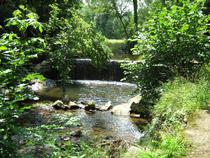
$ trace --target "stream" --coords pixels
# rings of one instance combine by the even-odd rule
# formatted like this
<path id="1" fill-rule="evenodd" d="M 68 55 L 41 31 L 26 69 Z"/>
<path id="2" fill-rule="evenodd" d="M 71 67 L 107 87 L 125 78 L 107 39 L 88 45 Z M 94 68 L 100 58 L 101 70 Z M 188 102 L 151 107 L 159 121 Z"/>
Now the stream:
<path id="1" fill-rule="evenodd" d="M 53 117 L 61 115 L 68 118 L 70 114 L 79 118 L 81 125 L 79 128 L 82 132 L 85 135 L 92 138 L 103 138 L 120 139 L 132 143 L 137 142 L 143 135 L 143 128 L 145 124 L 145 120 L 138 118 L 131 118 L 128 116 L 116 116 L 112 114 L 110 110 L 106 111 L 98 111 L 90 112 L 83 109 L 72 110 L 68 111 L 56 110 L 46 108 L 54 102 L 52 100 L 68 100 L 74 101 L 78 103 L 88 100 L 94 101 L 98 106 L 102 106 L 110 101 L 113 107 L 122 103 L 126 103 L 131 97 L 135 96 L 135 92 L 137 88 L 135 84 L 119 82 L 114 81 L 82 80 L 76 80 L 72 82 L 74 83 L 68 85 L 63 88 L 60 86 L 55 87 L 46 89 L 40 92 L 40 97 L 46 100 L 43 102 L 41 101 L 34 104 L 35 109 L 34 116 L 23 120 L 30 120 L 30 124 L 36 124 L 38 120 L 38 126 L 46 122 L 49 124 L 53 122 Z M 27 121 L 24 122 L 27 124 Z M 32 119 L 36 119 L 36 121 Z M 28 114 L 31 115 L 31 113 Z"/>

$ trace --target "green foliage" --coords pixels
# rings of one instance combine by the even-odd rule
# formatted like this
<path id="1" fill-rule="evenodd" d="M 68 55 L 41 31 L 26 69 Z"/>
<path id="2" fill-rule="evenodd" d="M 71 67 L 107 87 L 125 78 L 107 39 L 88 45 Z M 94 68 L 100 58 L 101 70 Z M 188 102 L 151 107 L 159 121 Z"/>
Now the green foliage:
<path id="1" fill-rule="evenodd" d="M 109 39 L 108 42 L 108 46 L 109 46 L 111 50 L 114 55 L 118 54 L 121 55 L 119 54 L 124 54 L 128 52 L 126 51 L 128 51 L 126 47 L 127 47 L 127 43 L 126 40 L 119 40 L 113 39 Z"/>
<path id="2" fill-rule="evenodd" d="M 23 78 L 22 77 L 22 82 L 28 82 L 34 79 L 39 79 L 37 80 L 44 81 L 45 79 L 46 78 L 42 75 L 38 73 L 31 73 L 27 75 Z"/>
<path id="3" fill-rule="evenodd" d="M 183 129 L 186 125 L 188 118 L 192 117 L 199 109 L 207 107 L 209 103 L 210 99 L 210 95 L 208 94 L 209 88 L 209 83 L 205 79 L 201 79 L 194 83 L 182 78 L 178 78 L 173 81 L 167 83 L 162 86 L 162 95 L 160 99 L 154 107 L 153 110 L 153 118 L 149 127 L 148 132 L 151 139 L 145 139 L 146 143 L 142 144 L 143 148 L 139 154 L 140 157 L 145 158 L 158 158 L 156 157 L 165 158 L 178 158 L 182 157 L 186 154 L 187 150 L 187 144 L 183 134 L 182 133 Z"/>
<path id="4" fill-rule="evenodd" d="M 132 8 L 132 2 L 129 0 L 92 0 L 90 1 L 86 1 L 81 10 L 83 16 L 85 21 L 90 22 L 88 23 L 92 22 L 96 23 L 96 27 L 97 31 L 99 31 L 108 38 L 113 39 L 126 39 L 130 38 L 133 34 L 134 28 L 133 16 L 131 6 Z"/>
<path id="5" fill-rule="evenodd" d="M 144 150 L 140 151 L 139 156 L 142 158 L 178 158 L 183 157 L 186 153 L 186 145 L 187 145 L 184 140 L 184 138 L 183 136 L 167 134 L 165 135 L 163 135 L 160 142 L 158 142 L 155 146 L 152 144 L 151 143 L 149 147 L 147 147 L 147 150 Z"/>
<path id="6" fill-rule="evenodd" d="M 77 11 L 73 9 L 71 10 L 66 9 L 66 16 L 60 14 L 65 11 L 60 8 L 58 4 L 51 5 L 52 10 L 50 14 L 50 18 L 49 22 L 48 27 L 50 59 L 55 67 L 59 72 L 61 78 L 65 81 L 67 81 L 73 64 L 72 58 L 77 57 L 87 57 L 91 58 L 94 65 L 99 67 L 105 63 L 109 59 L 111 54 L 109 49 L 106 43 L 106 39 L 102 35 L 98 33 L 94 30 L 94 26 L 85 22 L 80 16 Z M 51 33 L 53 35 L 51 38 Z"/>
<path id="7" fill-rule="evenodd" d="M 133 51 L 137 54 L 141 54 L 143 58 L 142 62 L 136 66 L 136 70 L 130 75 L 137 76 L 142 93 L 146 100 L 153 100 L 158 97 L 159 92 L 157 88 L 164 82 L 176 75 L 180 75 L 186 77 L 191 77 L 199 71 L 202 66 L 208 63 L 210 58 L 209 47 L 208 26 L 209 17 L 202 12 L 204 0 L 189 1 L 187 0 L 181 0 L 178 4 L 174 3 L 174 4 L 167 3 L 166 2 L 167 6 L 158 5 L 157 3 L 152 4 L 154 5 L 150 11 L 150 17 L 144 24 L 138 36 L 138 43 Z"/>
<path id="8" fill-rule="evenodd" d="M 39 18 L 37 14 L 32 12 L 25 7 L 26 6 L 20 5 L 18 10 L 15 10 L 13 13 L 13 18 L 9 18 L 7 21 L 6 27 L 16 26 L 19 30 L 21 33 L 25 33 L 25 32 L 29 27 L 30 26 L 34 28 L 34 29 L 38 29 L 41 34 L 43 31 L 42 24 L 38 22 L 38 18 Z"/>
<path id="9" fill-rule="evenodd" d="M 94 158 L 103 157 L 107 157 L 107 151 L 103 148 L 94 144 L 94 141 L 90 141 L 82 134 L 78 136 L 75 136 L 75 133 L 80 132 L 81 123 L 79 118 L 76 116 L 72 116 L 70 112 L 67 114 L 53 114 L 44 122 L 46 123 L 36 126 L 32 126 L 22 127 L 22 132 L 17 134 L 16 137 L 19 147 L 15 150 L 17 150 L 20 157 L 47 157 L 51 158 L 64 157 L 70 158 L 75 157 Z M 30 115 L 30 112 L 27 114 Z"/>
<path id="10" fill-rule="evenodd" d="M 147 158 L 154 158 L 158 157 L 163 158 L 179 158 L 185 155 L 187 151 L 187 144 L 185 139 L 182 133 L 183 129 L 186 125 L 186 123 L 190 117 L 192 117 L 199 109 L 204 108 L 208 106 L 210 101 L 210 96 L 208 92 L 209 90 L 209 84 L 206 79 L 201 79 L 194 83 L 182 78 L 178 78 L 173 81 L 166 83 L 162 88 L 162 95 L 160 99 L 154 107 L 153 110 L 153 118 L 149 127 L 148 131 L 150 138 L 147 143 L 142 144 L 147 149 L 143 149 L 140 153 L 140 157 Z"/>
<path id="11" fill-rule="evenodd" d="M 42 25 L 38 21 L 38 16 L 34 13 L 30 12 L 28 9 L 23 6 L 20 6 L 20 9 L 13 12 L 14 17 L 7 20 L 7 27 L 16 27 L 19 31 L 17 34 L 13 33 L 5 33 L 1 36 L 0 41 L 0 84 L 0 118 L 1 122 L 0 127 L 0 155 L 4 157 L 11 157 L 15 154 L 14 149 L 15 147 L 11 138 L 17 130 L 14 121 L 17 117 L 18 118 L 21 112 L 17 107 L 17 103 L 31 96 L 25 92 L 26 88 L 26 84 L 21 84 L 21 80 L 23 80 L 23 76 L 27 74 L 27 70 L 24 65 L 31 59 L 37 56 L 38 53 L 42 53 L 45 46 L 44 39 L 37 37 L 27 37 L 25 33 L 27 30 L 32 28 L 37 29 L 38 32 L 42 33 Z"/>
<path id="12" fill-rule="evenodd" d="M 208 106 L 209 101 L 209 97 L 210 97 L 208 93 L 209 89 L 209 85 L 207 81 L 203 80 L 199 81 L 198 83 L 194 83 L 187 81 L 179 79 L 177 79 L 172 82 L 166 83 L 163 87 L 163 93 L 160 99 L 156 105 L 154 107 L 154 117 L 157 117 L 159 120 L 159 124 L 161 124 L 161 128 L 167 128 L 171 127 L 174 128 L 174 126 L 183 126 L 189 117 L 199 109 Z"/>
<path id="13" fill-rule="evenodd" d="M 172 157 L 176 157 L 178 158 L 182 156 L 186 153 L 186 144 L 184 140 L 185 140 L 182 136 L 166 135 L 162 138 L 163 140 L 160 145 L 161 148 L 164 152 L 164 157 L 168 158 Z"/>

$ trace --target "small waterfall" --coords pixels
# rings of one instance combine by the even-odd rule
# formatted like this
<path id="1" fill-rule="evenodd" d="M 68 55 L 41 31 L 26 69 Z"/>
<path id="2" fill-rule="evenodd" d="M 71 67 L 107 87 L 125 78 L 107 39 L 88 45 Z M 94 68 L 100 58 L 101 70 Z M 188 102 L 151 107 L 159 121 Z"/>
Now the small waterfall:
<path id="1" fill-rule="evenodd" d="M 119 87 L 130 88 L 130 89 L 135 91 L 137 89 L 137 85 L 135 84 L 125 82 L 109 81 L 92 80 L 72 80 L 72 83 L 76 85 L 80 85 L 89 87 L 90 86 L 96 86 L 94 87 L 103 86 L 114 86 Z"/>
<path id="2" fill-rule="evenodd" d="M 98 80 L 115 81 L 120 81 L 123 77 L 123 71 L 121 67 L 120 66 L 121 60 L 111 60 L 106 64 L 104 68 L 100 69 L 96 68 L 91 62 L 91 59 L 75 59 L 75 66 L 73 70 L 72 77 L 72 79 L 77 80 Z"/>

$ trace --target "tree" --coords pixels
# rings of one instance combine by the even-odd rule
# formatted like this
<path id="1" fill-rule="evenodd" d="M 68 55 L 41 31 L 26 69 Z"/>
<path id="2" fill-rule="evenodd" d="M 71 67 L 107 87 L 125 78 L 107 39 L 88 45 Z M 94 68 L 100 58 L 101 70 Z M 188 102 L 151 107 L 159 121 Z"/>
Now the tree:
<path id="1" fill-rule="evenodd" d="M 103 33 L 106 37 L 111 38 L 124 38 L 128 39 L 129 38 L 133 35 L 134 25 L 133 21 L 132 4 L 130 0 L 110 0 L 112 1 L 105 0 L 101 0 L 95 1 L 97 0 L 86 1 L 86 5 L 83 6 L 83 15 L 88 22 L 92 21 L 91 20 L 96 22 L 96 28 Z"/>
<path id="2" fill-rule="evenodd" d="M 17 119 L 23 110 L 18 107 L 19 103 L 25 99 L 29 99 L 33 96 L 27 92 L 27 83 L 30 79 L 43 77 L 38 74 L 31 74 L 26 67 L 26 65 L 31 59 L 35 58 L 38 54 L 43 52 L 45 47 L 45 41 L 39 37 L 43 30 L 43 26 L 38 20 L 38 15 L 32 12 L 23 6 L 21 5 L 19 9 L 13 12 L 13 17 L 7 20 L 6 27 L 8 27 L 16 30 L 17 33 L 11 32 L 3 34 L 0 39 L 0 102 L 0 155 L 3 157 L 14 157 L 16 153 L 15 150 L 15 145 L 12 140 L 12 136 L 18 131 L 18 129 L 15 123 L 15 119 Z M 31 37 L 26 36 L 27 30 L 36 31 L 37 35 L 29 36 Z"/>
<path id="3" fill-rule="evenodd" d="M 141 33 L 138 38 L 139 38 L 138 43 L 134 49 L 135 53 L 143 55 L 143 61 L 137 65 L 132 66 L 128 67 L 128 75 L 129 73 L 134 80 L 138 82 L 142 92 L 142 94 L 146 100 L 153 101 L 158 98 L 160 92 L 158 88 L 161 84 L 176 75 L 184 76 L 185 77 L 194 78 L 194 75 L 199 72 L 200 68 L 209 62 L 210 58 L 209 51 L 209 38 L 207 34 L 209 32 L 208 25 L 209 17 L 202 12 L 205 0 L 197 0 L 192 2 L 183 0 L 184 1 L 180 1 L 178 5 L 174 4 L 168 4 L 168 6 L 157 5 L 157 3 L 154 3 L 150 11 L 150 18 L 146 21 L 141 29 Z M 132 70 L 133 74 L 129 72 L 129 70 Z"/>
<path id="4" fill-rule="evenodd" d="M 51 9 L 49 22 L 47 26 L 47 38 L 48 44 L 49 58 L 54 69 L 56 69 L 60 78 L 64 81 L 63 83 L 69 82 L 70 77 L 71 69 L 74 64 L 72 60 L 73 58 L 84 57 L 92 59 L 92 63 L 99 68 L 107 62 L 111 55 L 111 53 L 106 43 L 106 38 L 96 31 L 93 24 L 89 24 L 84 21 L 81 17 L 77 10 L 73 6 L 70 11 L 70 9 L 65 7 L 63 9 L 59 4 L 55 3 L 51 5 Z M 65 69 L 62 68 L 65 67 Z"/>
<path id="5" fill-rule="evenodd" d="M 138 0 L 133 0 L 134 16 L 135 30 L 136 32 L 138 29 Z"/>

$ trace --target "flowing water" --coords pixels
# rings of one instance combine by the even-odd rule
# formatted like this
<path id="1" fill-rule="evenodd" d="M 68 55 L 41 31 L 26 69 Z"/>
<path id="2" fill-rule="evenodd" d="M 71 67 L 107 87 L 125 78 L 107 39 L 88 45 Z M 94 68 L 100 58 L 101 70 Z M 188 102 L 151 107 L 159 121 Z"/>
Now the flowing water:
<path id="1" fill-rule="evenodd" d="M 64 87 L 66 88 L 57 87 L 46 89 L 39 94 L 44 98 L 50 98 L 55 100 L 59 99 L 64 100 L 71 100 L 79 102 L 79 103 L 83 101 L 90 100 L 95 101 L 97 105 L 103 105 L 111 100 L 112 107 L 122 103 L 128 102 L 128 100 L 134 96 L 137 88 L 135 84 L 126 83 L 111 81 L 113 82 L 107 81 L 101 81 L 93 80 L 95 81 L 83 80 L 76 80 L 70 85 Z M 140 129 L 145 123 L 145 121 L 141 119 L 132 119 L 127 116 L 118 116 L 112 115 L 110 111 L 101 111 L 89 112 L 81 109 L 67 112 L 61 111 L 57 111 L 55 112 L 64 115 L 69 113 L 73 113 L 73 115 L 79 117 L 82 125 L 81 127 L 83 134 L 93 137 L 106 137 L 117 138 L 125 140 L 125 141 L 134 142 L 140 139 L 143 135 Z M 52 114 L 56 113 L 54 112 L 48 113 L 48 118 Z M 43 113 L 42 109 L 40 113 Z"/>

